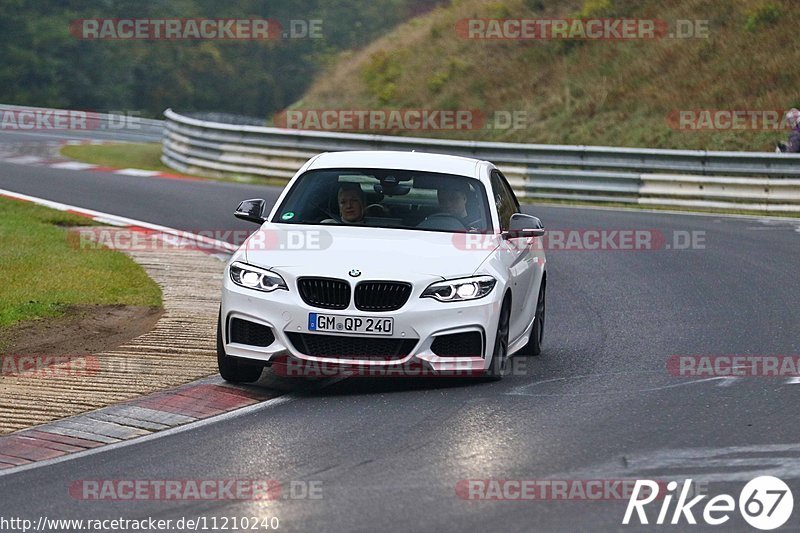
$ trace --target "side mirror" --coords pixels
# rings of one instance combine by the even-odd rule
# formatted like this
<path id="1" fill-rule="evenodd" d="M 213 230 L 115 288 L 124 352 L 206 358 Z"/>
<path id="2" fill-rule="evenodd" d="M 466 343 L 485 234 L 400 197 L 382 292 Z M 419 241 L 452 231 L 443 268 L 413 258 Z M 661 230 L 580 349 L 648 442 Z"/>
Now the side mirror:
<path id="1" fill-rule="evenodd" d="M 508 231 L 503 232 L 503 237 L 507 239 L 537 237 L 542 237 L 545 233 L 544 227 L 540 219 L 534 216 L 520 213 L 514 213 L 511 218 Z"/>
<path id="2" fill-rule="evenodd" d="M 241 202 L 234 213 L 234 217 L 244 220 L 260 224 L 263 224 L 266 220 L 263 213 L 264 213 L 266 205 L 266 201 L 262 199 L 249 199 Z"/>

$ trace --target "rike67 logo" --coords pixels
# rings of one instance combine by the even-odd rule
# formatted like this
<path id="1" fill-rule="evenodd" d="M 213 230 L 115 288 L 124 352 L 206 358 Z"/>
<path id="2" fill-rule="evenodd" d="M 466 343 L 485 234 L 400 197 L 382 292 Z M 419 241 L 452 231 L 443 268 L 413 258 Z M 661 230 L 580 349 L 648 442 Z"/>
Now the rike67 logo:
<path id="1" fill-rule="evenodd" d="M 656 525 L 697 524 L 698 515 L 707 525 L 716 526 L 726 524 L 737 509 L 737 502 L 732 495 L 724 494 L 717 495 L 704 502 L 707 495 L 701 494 L 691 498 L 692 479 L 685 481 L 679 493 L 677 481 L 668 482 L 666 495 L 660 494 L 658 482 L 648 480 L 637 480 L 630 498 L 622 521 L 623 525 L 636 524 L 647 525 L 652 523 Z M 760 476 L 748 482 L 741 491 L 738 498 L 738 510 L 744 520 L 751 526 L 760 530 L 773 530 L 785 524 L 791 516 L 793 509 L 793 495 L 787 484 L 780 479 L 772 476 Z M 658 499 L 661 503 L 657 518 L 652 522 L 653 517 L 648 515 L 645 508 Z M 677 498 L 674 509 L 671 503 Z"/>

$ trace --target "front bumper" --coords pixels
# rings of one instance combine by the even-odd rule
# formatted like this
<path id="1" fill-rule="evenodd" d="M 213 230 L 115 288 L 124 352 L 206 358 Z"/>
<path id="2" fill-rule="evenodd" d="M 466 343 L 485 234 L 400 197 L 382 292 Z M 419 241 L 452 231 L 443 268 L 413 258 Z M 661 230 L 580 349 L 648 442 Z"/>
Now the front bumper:
<path id="1" fill-rule="evenodd" d="M 357 310 L 352 304 L 348 309 L 332 311 L 310 306 L 303 301 L 295 288 L 294 280 L 285 280 L 291 289 L 264 293 L 235 285 L 226 274 L 223 285 L 222 310 L 223 342 L 226 354 L 234 357 L 279 364 L 306 362 L 306 368 L 315 369 L 330 367 L 360 369 L 367 375 L 379 375 L 381 369 L 388 375 L 398 375 L 404 368 L 413 376 L 415 372 L 439 374 L 480 374 L 489 367 L 501 302 L 499 286 L 484 298 L 465 302 L 443 303 L 430 298 L 419 298 L 424 287 L 415 286 L 407 303 L 399 310 L 388 312 L 366 312 Z M 308 313 L 316 313 L 360 317 L 393 317 L 394 329 L 392 336 L 369 336 L 375 338 L 413 341 L 413 347 L 407 355 L 395 358 L 379 357 L 371 358 L 342 355 L 319 357 L 302 353 L 290 338 L 289 333 L 312 335 L 320 334 L 308 330 Z M 483 339 L 480 356 L 436 355 L 431 346 L 439 336 L 477 331 Z M 273 343 L 263 347 L 231 342 L 228 326 L 231 320 L 237 318 L 271 328 L 274 338 Z M 358 336 L 353 334 L 324 333 L 346 337 Z"/>

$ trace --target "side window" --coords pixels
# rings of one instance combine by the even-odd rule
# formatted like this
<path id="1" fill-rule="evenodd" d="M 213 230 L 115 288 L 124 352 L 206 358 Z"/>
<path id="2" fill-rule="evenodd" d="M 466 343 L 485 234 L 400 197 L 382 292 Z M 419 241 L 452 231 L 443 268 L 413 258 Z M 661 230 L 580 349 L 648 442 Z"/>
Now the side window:
<path id="1" fill-rule="evenodd" d="M 512 215 L 519 212 L 519 206 L 513 193 L 504 177 L 497 171 L 493 171 L 491 179 L 493 198 L 497 207 L 498 214 L 500 221 L 501 230 L 505 231 L 509 229 L 510 221 Z"/>

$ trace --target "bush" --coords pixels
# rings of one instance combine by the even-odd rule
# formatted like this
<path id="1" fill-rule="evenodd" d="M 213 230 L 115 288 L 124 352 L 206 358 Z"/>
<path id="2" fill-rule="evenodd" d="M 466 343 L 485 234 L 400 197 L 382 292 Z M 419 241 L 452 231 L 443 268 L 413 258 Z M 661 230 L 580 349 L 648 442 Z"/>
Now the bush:
<path id="1" fill-rule="evenodd" d="M 371 57 L 369 63 L 362 72 L 362 76 L 371 94 L 382 104 L 387 104 L 392 101 L 395 95 L 397 86 L 397 82 L 402 72 L 400 61 L 395 57 L 383 51 L 375 53 Z"/>
<path id="2" fill-rule="evenodd" d="M 772 3 L 768 3 L 750 12 L 744 26 L 745 29 L 750 32 L 754 32 L 760 28 L 770 26 L 777 22 L 781 18 L 782 13 L 779 7 Z"/>
<path id="3" fill-rule="evenodd" d="M 510 18 L 512 14 L 511 8 L 500 2 L 496 3 L 489 4 L 486 6 L 488 18 L 492 18 L 501 19 Z"/>
<path id="4" fill-rule="evenodd" d="M 614 8 L 613 4 L 611 0 L 585 0 L 583 7 L 576 15 L 575 18 L 579 18 L 583 19 L 588 18 L 594 18 L 609 17 L 613 16 Z"/>
<path id="5" fill-rule="evenodd" d="M 467 70 L 468 65 L 464 60 L 455 58 L 448 62 L 447 70 L 437 72 L 428 82 L 428 87 L 431 92 L 435 94 L 439 93 L 444 86 L 452 79 L 457 78 Z"/>
<path id="6" fill-rule="evenodd" d="M 530 10 L 535 12 L 544 11 L 545 5 L 543 0 L 524 0 L 525 6 Z"/>

